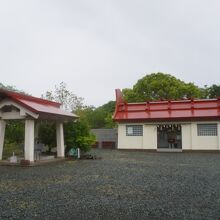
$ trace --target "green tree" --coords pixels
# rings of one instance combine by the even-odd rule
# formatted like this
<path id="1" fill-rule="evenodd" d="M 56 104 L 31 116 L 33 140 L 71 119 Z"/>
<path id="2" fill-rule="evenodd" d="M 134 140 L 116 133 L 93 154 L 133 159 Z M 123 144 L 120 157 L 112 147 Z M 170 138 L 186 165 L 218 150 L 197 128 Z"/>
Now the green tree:
<path id="1" fill-rule="evenodd" d="M 122 89 L 122 91 L 123 95 L 126 100 L 126 101 L 131 102 L 137 102 L 138 101 L 138 97 L 136 93 L 135 93 L 133 89 L 125 88 L 126 89 Z"/>
<path id="2" fill-rule="evenodd" d="M 38 137 L 40 141 L 41 142 L 48 146 L 48 150 L 50 154 L 52 148 L 56 146 L 56 127 L 55 122 L 49 121 L 44 121 L 40 123 L 38 133 Z"/>
<path id="3" fill-rule="evenodd" d="M 105 124 L 105 128 L 115 128 L 116 127 L 116 123 L 114 122 L 112 118 L 113 114 L 112 113 L 108 113 L 106 117 L 104 118 Z"/>
<path id="4" fill-rule="evenodd" d="M 24 121 L 18 120 L 9 120 L 6 125 L 5 140 L 6 142 L 11 143 L 20 144 L 24 142 Z"/>
<path id="5" fill-rule="evenodd" d="M 55 90 L 53 91 L 46 91 L 46 94 L 41 97 L 49 100 L 54 101 L 61 103 L 63 108 L 66 110 L 74 112 L 78 110 L 83 108 L 84 106 L 83 102 L 83 98 L 81 97 L 76 96 L 76 95 L 67 89 L 67 85 L 63 82 L 62 82 L 58 85 L 60 86 L 55 86 Z"/>
<path id="6" fill-rule="evenodd" d="M 116 126 L 116 125 L 112 120 L 112 116 L 114 112 L 115 106 L 115 101 L 109 101 L 109 102 L 101 106 L 96 108 L 92 106 L 85 107 L 82 109 L 76 112 L 80 117 L 81 118 L 88 122 L 89 127 L 92 128 L 112 128 Z"/>
<path id="7" fill-rule="evenodd" d="M 99 109 L 96 109 L 95 107 L 89 106 L 91 107 L 87 107 L 76 112 L 76 114 L 80 116 L 80 118 L 81 118 L 87 122 L 89 127 L 91 128 L 95 128 L 102 127 L 104 126 L 104 122 L 105 112 Z"/>
<path id="8" fill-rule="evenodd" d="M 89 114 L 92 110 L 92 107 L 86 107 L 83 103 L 83 98 L 75 96 L 75 94 L 68 90 L 65 83 L 61 82 L 59 86 L 55 86 L 55 91 L 47 91 L 46 94 L 41 97 L 61 103 L 65 110 L 73 112 L 77 114 L 82 118 L 77 120 L 76 122 L 71 121 L 64 124 L 64 137 L 65 141 L 66 149 L 65 148 L 66 153 L 73 147 L 78 147 L 84 152 L 85 152 L 91 149 L 91 145 L 95 142 L 95 136 L 89 133 L 89 127 L 88 123 L 83 116 L 83 111 L 85 111 Z M 50 147 L 55 146 L 56 137 L 55 130 L 55 124 L 51 122 L 47 122 L 41 124 L 40 129 L 39 136 L 42 141 Z"/>
<path id="9" fill-rule="evenodd" d="M 220 85 L 213 84 L 212 86 L 208 87 L 207 91 L 208 89 L 208 98 L 213 98 L 220 97 Z"/>
<path id="10" fill-rule="evenodd" d="M 65 124 L 64 125 L 64 133 L 66 149 L 65 148 L 66 154 L 72 147 L 76 148 L 80 148 L 82 150 L 80 151 L 86 152 L 90 150 L 92 145 L 95 143 L 96 139 L 94 135 L 92 134 L 90 134 L 90 130 L 88 125 L 86 121 L 81 119 L 80 119 L 75 122 L 76 123 L 69 122 Z"/>
<path id="11" fill-rule="evenodd" d="M 171 75 L 162 73 L 152 73 L 152 74 L 144 76 L 143 78 L 139 79 L 135 85 L 134 85 L 132 90 L 130 89 L 124 89 L 123 92 L 124 95 L 126 100 L 130 102 L 140 102 L 148 100 L 170 99 L 193 98 L 199 98 L 202 96 L 202 92 L 200 88 L 192 83 L 186 83 L 178 79 Z"/>

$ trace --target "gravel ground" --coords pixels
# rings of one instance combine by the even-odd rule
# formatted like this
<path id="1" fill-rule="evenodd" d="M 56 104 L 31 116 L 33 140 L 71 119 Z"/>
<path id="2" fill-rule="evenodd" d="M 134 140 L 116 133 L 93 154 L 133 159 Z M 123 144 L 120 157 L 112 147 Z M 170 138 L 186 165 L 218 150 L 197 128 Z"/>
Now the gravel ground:
<path id="1" fill-rule="evenodd" d="M 0 167 L 0 219 L 105 219 L 200 219 L 220 219 L 220 154 L 202 153 L 156 153 L 109 150 L 97 150 L 92 153 L 103 158 L 100 160 L 91 160 L 69 161 L 35 167 L 24 168 L 22 167 Z"/>

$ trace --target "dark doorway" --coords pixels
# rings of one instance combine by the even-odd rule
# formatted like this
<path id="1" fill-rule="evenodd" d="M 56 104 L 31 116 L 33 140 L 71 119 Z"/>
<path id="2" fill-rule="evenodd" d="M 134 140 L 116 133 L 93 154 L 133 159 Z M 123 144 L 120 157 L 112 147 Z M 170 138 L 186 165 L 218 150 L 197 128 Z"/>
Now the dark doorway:
<path id="1" fill-rule="evenodd" d="M 168 124 L 164 125 L 158 125 L 157 128 L 157 147 L 160 149 L 182 149 L 182 142 L 181 129 L 181 125 L 177 124 Z"/>

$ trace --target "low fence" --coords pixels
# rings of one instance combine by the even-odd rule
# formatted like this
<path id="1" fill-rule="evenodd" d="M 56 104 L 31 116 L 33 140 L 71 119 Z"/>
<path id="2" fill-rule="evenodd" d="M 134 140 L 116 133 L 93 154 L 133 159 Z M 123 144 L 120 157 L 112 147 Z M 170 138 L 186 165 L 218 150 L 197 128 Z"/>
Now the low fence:
<path id="1" fill-rule="evenodd" d="M 113 149 L 117 148 L 117 129 L 91 129 L 91 133 L 93 133 L 96 137 L 97 142 L 92 146 L 95 148 L 109 149 Z"/>

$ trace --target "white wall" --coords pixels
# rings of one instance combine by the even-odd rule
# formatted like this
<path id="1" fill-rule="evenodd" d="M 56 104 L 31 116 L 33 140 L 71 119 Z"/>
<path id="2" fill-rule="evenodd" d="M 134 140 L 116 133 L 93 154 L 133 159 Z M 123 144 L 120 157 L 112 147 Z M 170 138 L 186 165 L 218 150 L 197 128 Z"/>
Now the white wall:
<path id="1" fill-rule="evenodd" d="M 118 149 L 143 149 L 143 136 L 126 136 L 126 125 L 129 125 L 127 124 L 119 124 L 118 127 Z M 135 125 L 137 125 L 136 122 Z"/>
<path id="2" fill-rule="evenodd" d="M 192 140 L 191 131 L 191 123 L 187 123 L 189 124 L 182 124 L 181 128 L 182 134 L 182 149 L 185 150 L 191 150 L 192 148 L 192 143 L 191 138 Z"/>
<path id="3" fill-rule="evenodd" d="M 202 122 L 175 122 L 182 125 L 182 149 L 185 150 L 220 150 L 220 121 L 216 122 L 211 121 L 209 122 L 208 121 L 204 122 L 200 121 Z M 153 125 L 154 124 L 140 124 L 143 125 L 143 136 L 126 136 L 126 125 L 132 124 L 130 123 L 128 124 L 119 124 L 118 129 L 118 148 L 121 149 L 157 149 L 157 124 Z M 218 136 L 198 136 L 197 133 L 197 124 L 200 124 L 198 123 L 218 123 Z"/>
<path id="4" fill-rule="evenodd" d="M 157 149 L 157 129 L 156 125 L 150 125 L 140 124 L 143 125 L 143 136 L 126 136 L 126 125 L 132 125 L 130 124 L 119 124 L 118 129 L 118 149 Z M 136 125 L 137 125 L 137 123 L 133 123 Z"/>
<path id="5" fill-rule="evenodd" d="M 208 121 L 202 122 L 204 121 L 201 121 L 197 122 L 191 122 L 184 124 L 184 122 L 183 121 L 182 128 L 182 149 L 185 150 L 216 150 L 220 149 L 220 145 L 219 147 L 220 141 L 220 123 L 215 121 Z M 218 136 L 198 136 L 197 133 L 197 124 L 201 124 L 202 123 L 203 124 L 208 123 L 206 124 L 218 123 Z"/>
<path id="6" fill-rule="evenodd" d="M 206 124 L 215 123 L 217 122 L 192 122 L 191 125 L 191 135 L 192 139 L 191 140 L 192 150 L 218 150 L 219 148 L 218 137 L 219 135 L 220 137 L 220 132 L 218 128 L 218 136 L 199 136 L 197 134 L 197 124 L 203 123 L 202 124 L 208 123 Z M 219 125 L 219 122 L 218 123 Z"/>
<path id="7" fill-rule="evenodd" d="M 147 125 L 147 124 L 143 126 L 143 149 L 155 149 L 156 151 L 157 147 L 157 126 L 155 125 Z"/>

